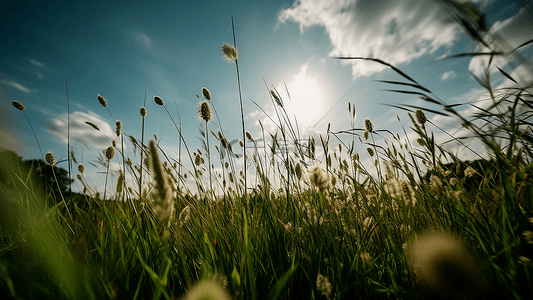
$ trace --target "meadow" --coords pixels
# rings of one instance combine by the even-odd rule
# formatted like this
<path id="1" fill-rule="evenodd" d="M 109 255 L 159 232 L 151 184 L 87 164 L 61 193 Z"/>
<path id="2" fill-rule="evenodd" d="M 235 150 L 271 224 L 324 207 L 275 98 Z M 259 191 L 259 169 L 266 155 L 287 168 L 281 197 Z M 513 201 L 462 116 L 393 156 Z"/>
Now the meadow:
<path id="1" fill-rule="evenodd" d="M 477 82 L 488 91 L 490 105 L 478 106 L 474 114 L 465 116 L 416 81 L 416 74 L 411 75 L 377 58 L 344 57 L 335 59 L 362 59 L 388 66 L 402 80 L 382 82 L 399 93 L 415 95 L 439 109 L 401 105 L 395 108 L 409 112 L 410 124 L 399 133 L 379 128 L 368 118 L 363 127 L 334 132 L 328 127 L 319 140 L 301 141 L 298 125 L 284 111 L 284 100 L 276 90 L 268 91 L 276 112 L 270 117 L 278 129 L 254 138 L 243 125 L 241 144 L 231 144 L 225 135 L 209 90 L 204 88 L 199 96 L 198 113 L 202 149 L 189 149 L 178 118 L 172 116 L 161 97 L 152 96 L 158 109 L 166 110 L 180 136 L 179 157 L 170 157 L 159 147 L 157 138 L 149 140 L 143 133 L 131 134 L 116 121 L 116 136 L 109 136 L 109 146 L 98 161 L 105 173 L 105 190 L 97 190 L 85 182 L 85 167 L 71 154 L 68 159 L 68 171 L 59 169 L 53 153 L 42 154 L 45 164 L 23 165 L 6 150 L 0 154 L 0 294 L 12 299 L 353 299 L 487 299 L 533 299 L 533 135 L 531 128 L 533 98 L 530 86 L 519 86 L 518 80 L 499 68 L 500 74 L 517 85 L 495 90 L 489 72 Z M 467 138 L 448 137 L 469 152 L 472 141 L 483 144 L 487 153 L 476 153 L 478 159 L 468 162 L 442 144 L 435 143 L 435 134 L 443 131 L 427 117 L 425 112 L 452 117 L 471 133 Z M 518 48 L 503 52 L 495 47 L 481 24 L 458 7 L 458 19 L 472 38 L 492 51 L 454 55 L 449 58 L 469 56 L 510 57 L 518 54 Z M 235 66 L 239 77 L 237 49 L 225 43 L 222 48 L 225 58 Z M 35 183 L 33 174 L 45 167 L 48 180 L 44 187 Z M 235 155 L 234 147 L 244 148 L 244 141 L 256 147 L 244 156 Z M 25 116 L 23 103 L 15 100 L 10 108 Z M 345 117 L 355 120 L 355 108 L 349 103 Z M 140 109 L 139 121 L 145 126 L 146 102 Z M 249 161 L 254 169 L 253 176 L 241 167 Z M 270 141 L 266 148 L 258 148 L 257 138 Z M 107 109 L 107 100 L 101 95 L 94 99 Z M 73 178 L 74 182 L 57 180 L 59 173 Z M 126 142 L 135 154 L 129 158 L 124 150 Z M 67 187 L 74 183 L 81 189 L 79 194 Z M 119 170 L 109 170 L 111 162 L 121 165 Z M 100 130 L 95 124 L 87 123 L 95 130 Z M 243 120 L 242 98 L 239 104 Z"/>

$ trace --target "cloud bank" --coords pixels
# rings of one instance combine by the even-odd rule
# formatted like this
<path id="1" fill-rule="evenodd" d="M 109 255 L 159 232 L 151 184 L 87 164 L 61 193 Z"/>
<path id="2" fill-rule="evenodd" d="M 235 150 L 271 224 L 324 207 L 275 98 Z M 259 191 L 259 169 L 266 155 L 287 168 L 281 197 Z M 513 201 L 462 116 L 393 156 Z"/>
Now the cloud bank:
<path id="1" fill-rule="evenodd" d="M 92 149 L 106 149 L 111 143 L 110 139 L 115 139 L 116 137 L 114 129 L 98 115 L 92 112 L 86 113 L 77 111 L 70 114 L 70 136 L 71 142 L 76 141 Z M 65 115 L 60 118 L 55 118 L 49 121 L 45 126 L 48 131 L 60 139 L 62 143 L 67 144 L 67 116 Z M 90 122 L 98 126 L 100 130 L 100 132 L 96 130 L 84 122 Z"/>
<path id="2" fill-rule="evenodd" d="M 449 47 L 458 39 L 459 29 L 455 24 L 449 21 L 449 17 L 440 5 L 432 1 L 414 0 L 396 1 L 398 0 L 368 1 L 347 0 L 341 1 L 319 0 L 300 0 L 295 2 L 291 8 L 281 11 L 278 20 L 282 22 L 290 21 L 298 23 L 302 32 L 308 27 L 317 25 L 325 27 L 333 48 L 329 56 L 358 56 L 378 58 L 394 65 L 409 62 L 426 54 L 430 54 L 443 47 Z M 380 64 L 360 62 L 346 62 L 352 64 L 352 77 L 367 76 L 380 71 L 386 68 Z"/>

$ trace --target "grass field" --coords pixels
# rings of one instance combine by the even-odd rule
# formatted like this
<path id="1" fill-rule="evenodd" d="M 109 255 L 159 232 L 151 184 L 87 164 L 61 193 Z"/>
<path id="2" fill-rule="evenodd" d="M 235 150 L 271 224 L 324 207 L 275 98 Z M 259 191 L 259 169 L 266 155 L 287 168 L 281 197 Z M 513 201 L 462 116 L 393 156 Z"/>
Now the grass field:
<path id="1" fill-rule="evenodd" d="M 530 86 L 515 86 L 494 90 L 490 76 L 475 79 L 488 91 L 490 105 L 479 108 L 473 115 L 464 116 L 416 82 L 416 76 L 391 67 L 403 80 L 383 83 L 419 96 L 429 104 L 440 106 L 437 111 L 421 107 L 399 106 L 411 116 L 409 127 L 397 133 L 376 127 L 370 119 L 365 120 L 365 128 L 349 128 L 342 132 L 327 131 L 319 140 L 310 139 L 304 144 L 298 142 L 298 129 L 285 112 L 282 100 L 276 90 L 269 93 L 277 111 L 272 118 L 279 130 L 275 133 L 262 132 L 271 142 L 266 149 L 237 158 L 226 138 L 208 90 L 202 90 L 198 111 L 203 149 L 188 149 L 186 138 L 180 137 L 180 157 L 170 157 L 159 148 L 157 139 L 148 141 L 144 135 L 125 135 L 121 124 L 116 124 L 116 133 L 99 162 L 106 173 L 104 190 L 97 190 L 85 183 L 85 168 L 71 156 L 68 162 L 72 167 L 71 174 L 82 193 L 71 193 L 55 179 L 53 187 L 41 188 L 31 178 L 37 167 L 26 169 L 6 151 L 1 152 L 0 176 L 0 294 L 13 299 L 235 299 L 433 299 L 533 299 L 533 137 L 531 125 L 533 99 Z M 470 132 L 467 144 L 480 143 L 487 149 L 474 161 L 464 161 L 444 145 L 437 144 L 433 135 L 442 131 L 426 116 L 425 111 L 451 116 Z M 55 178 L 59 172 L 52 152 L 44 156 L 50 168 L 46 175 Z M 235 64 L 239 76 L 237 51 L 226 44 L 223 50 L 229 62 Z M 252 176 L 240 167 L 249 160 L 258 175 Z M 254 137 L 246 131 L 243 123 L 242 139 L 254 144 Z M 123 142 L 134 149 L 135 157 L 126 157 Z M 13 100 L 11 109 L 24 112 L 24 104 Z M 473 34 L 483 29 L 467 22 L 464 26 Z M 163 98 L 153 96 L 159 109 L 166 109 Z M 352 135 L 337 146 L 337 137 L 347 133 Z M 110 171 L 110 163 L 119 163 L 121 171 Z M 489 37 L 471 34 L 476 41 L 483 42 Z M 355 118 L 351 104 L 344 117 Z M 288 141 L 294 144 L 293 150 L 279 146 Z M 500 69 L 502 75 L 514 82 L 519 81 Z M 144 124 L 146 110 L 143 106 L 139 119 Z M 510 55 L 493 49 L 491 56 Z M 368 60 L 387 65 L 378 59 L 345 57 Z M 107 108 L 106 99 L 98 96 L 101 105 Z M 449 136 L 459 144 L 467 141 Z M 181 137 L 180 122 L 174 124 Z M 221 165 L 219 173 L 212 165 Z"/>

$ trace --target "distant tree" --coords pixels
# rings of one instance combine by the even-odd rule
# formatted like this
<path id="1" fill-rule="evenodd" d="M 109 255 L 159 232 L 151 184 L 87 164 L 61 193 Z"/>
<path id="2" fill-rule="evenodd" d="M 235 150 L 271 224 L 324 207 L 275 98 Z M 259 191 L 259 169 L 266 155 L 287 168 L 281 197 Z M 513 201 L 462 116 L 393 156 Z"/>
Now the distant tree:
<path id="1" fill-rule="evenodd" d="M 69 192 L 69 184 L 73 180 L 69 178 L 68 173 L 65 169 L 54 166 L 50 166 L 40 159 L 24 160 L 13 151 L 2 149 L 0 149 L 0 161 L 9 162 L 11 168 L 18 168 L 19 174 L 26 175 L 30 172 L 29 174 L 35 188 L 41 189 L 51 194 L 53 199 L 57 202 L 61 201 L 60 190 L 64 197 L 67 196 Z M 9 185 L 11 179 L 9 174 L 0 173 L 0 184 L 5 185 Z"/>

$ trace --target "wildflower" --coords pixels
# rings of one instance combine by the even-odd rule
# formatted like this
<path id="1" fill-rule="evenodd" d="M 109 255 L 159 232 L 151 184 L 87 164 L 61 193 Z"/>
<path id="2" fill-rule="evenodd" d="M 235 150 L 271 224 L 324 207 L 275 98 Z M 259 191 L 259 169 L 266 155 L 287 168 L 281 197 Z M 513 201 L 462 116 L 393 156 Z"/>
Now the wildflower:
<path id="1" fill-rule="evenodd" d="M 364 121 L 364 125 L 366 132 L 373 132 L 374 130 L 374 125 L 372 121 L 368 118 L 367 117 Z"/>
<path id="2" fill-rule="evenodd" d="M 427 122 L 427 118 L 425 114 L 421 109 L 417 109 L 415 113 L 416 118 L 419 124 L 423 125 Z"/>
<path id="3" fill-rule="evenodd" d="M 45 156 L 45 159 L 46 163 L 47 163 L 52 166 L 55 164 L 55 157 L 53 153 L 51 152 L 47 152 Z"/>
<path id="4" fill-rule="evenodd" d="M 237 60 L 238 56 L 238 52 L 235 46 L 230 45 L 227 43 L 226 43 L 222 45 L 221 50 L 224 57 L 228 62 L 235 61 Z"/>
<path id="5" fill-rule="evenodd" d="M 199 103 L 198 108 L 198 117 L 206 122 L 208 122 L 211 120 L 212 116 L 212 114 L 211 109 L 207 101 L 203 101 Z"/>
<path id="6" fill-rule="evenodd" d="M 154 101 L 157 105 L 164 106 L 164 101 L 161 97 L 157 96 L 154 96 Z"/>
<path id="7" fill-rule="evenodd" d="M 212 99 L 210 91 L 208 89 L 204 87 L 202 87 L 202 94 L 205 99 L 211 101 Z"/>
<path id="8" fill-rule="evenodd" d="M 122 124 L 121 121 L 117 120 L 119 121 L 116 121 L 116 135 L 119 136 L 121 135 Z"/>
<path id="9" fill-rule="evenodd" d="M 99 127 L 93 123 L 86 121 L 85 123 L 89 125 L 95 129 L 99 131 L 100 131 Z"/>
<path id="10" fill-rule="evenodd" d="M 482 273 L 460 239 L 450 234 L 438 233 L 427 233 L 418 236 L 415 240 L 410 242 L 407 248 L 408 263 L 411 269 L 416 273 L 423 284 L 429 289 L 442 295 L 446 298 L 454 299 L 463 298 L 467 299 L 472 298 L 484 280 Z"/>
<path id="11" fill-rule="evenodd" d="M 464 171 L 465 177 L 472 177 L 476 172 L 472 167 L 468 166 Z"/>
<path id="12" fill-rule="evenodd" d="M 163 224 L 168 224 L 172 215 L 173 211 L 172 195 L 171 190 L 168 184 L 167 175 L 159 159 L 157 151 L 157 147 L 156 143 L 152 140 L 150 140 L 149 145 L 150 163 L 152 171 L 154 188 L 155 193 L 153 203 L 155 212 L 160 218 Z"/>
<path id="13" fill-rule="evenodd" d="M 201 280 L 192 287 L 183 298 L 185 300 L 201 300 L 205 299 L 216 300 L 229 300 L 231 299 L 229 295 L 222 286 L 213 280 Z"/>
<path id="14" fill-rule="evenodd" d="M 109 160 L 111 160 L 115 155 L 115 148 L 112 146 L 110 146 L 106 149 L 105 154 L 106 158 Z"/>
<path id="15" fill-rule="evenodd" d="M 16 101 L 12 101 L 12 105 L 17 109 L 21 111 L 24 111 L 25 108 L 23 104 L 18 101 L 14 100 Z"/>
<path id="16" fill-rule="evenodd" d="M 320 193 L 322 193 L 329 188 L 329 182 L 330 184 L 329 176 L 323 172 L 321 168 L 318 166 L 316 166 L 308 170 L 308 176 L 312 186 L 316 187 L 319 189 Z"/>
<path id="17" fill-rule="evenodd" d="M 102 96 L 98 94 L 98 100 L 100 104 L 104 107 L 107 107 L 107 103 L 106 99 Z"/>
<path id="18" fill-rule="evenodd" d="M 79 164 L 81 165 L 78 165 L 78 171 L 83 174 L 85 169 L 84 165 L 83 164 Z"/>
<path id="19" fill-rule="evenodd" d="M 332 291 L 332 286 L 327 277 L 324 276 L 320 274 L 317 277 L 316 286 L 317 284 L 317 290 L 328 299 L 330 299 Z"/>
<path id="20" fill-rule="evenodd" d="M 147 115 L 147 111 L 145 107 L 144 106 L 140 108 L 140 113 L 142 117 L 145 117 Z"/>

